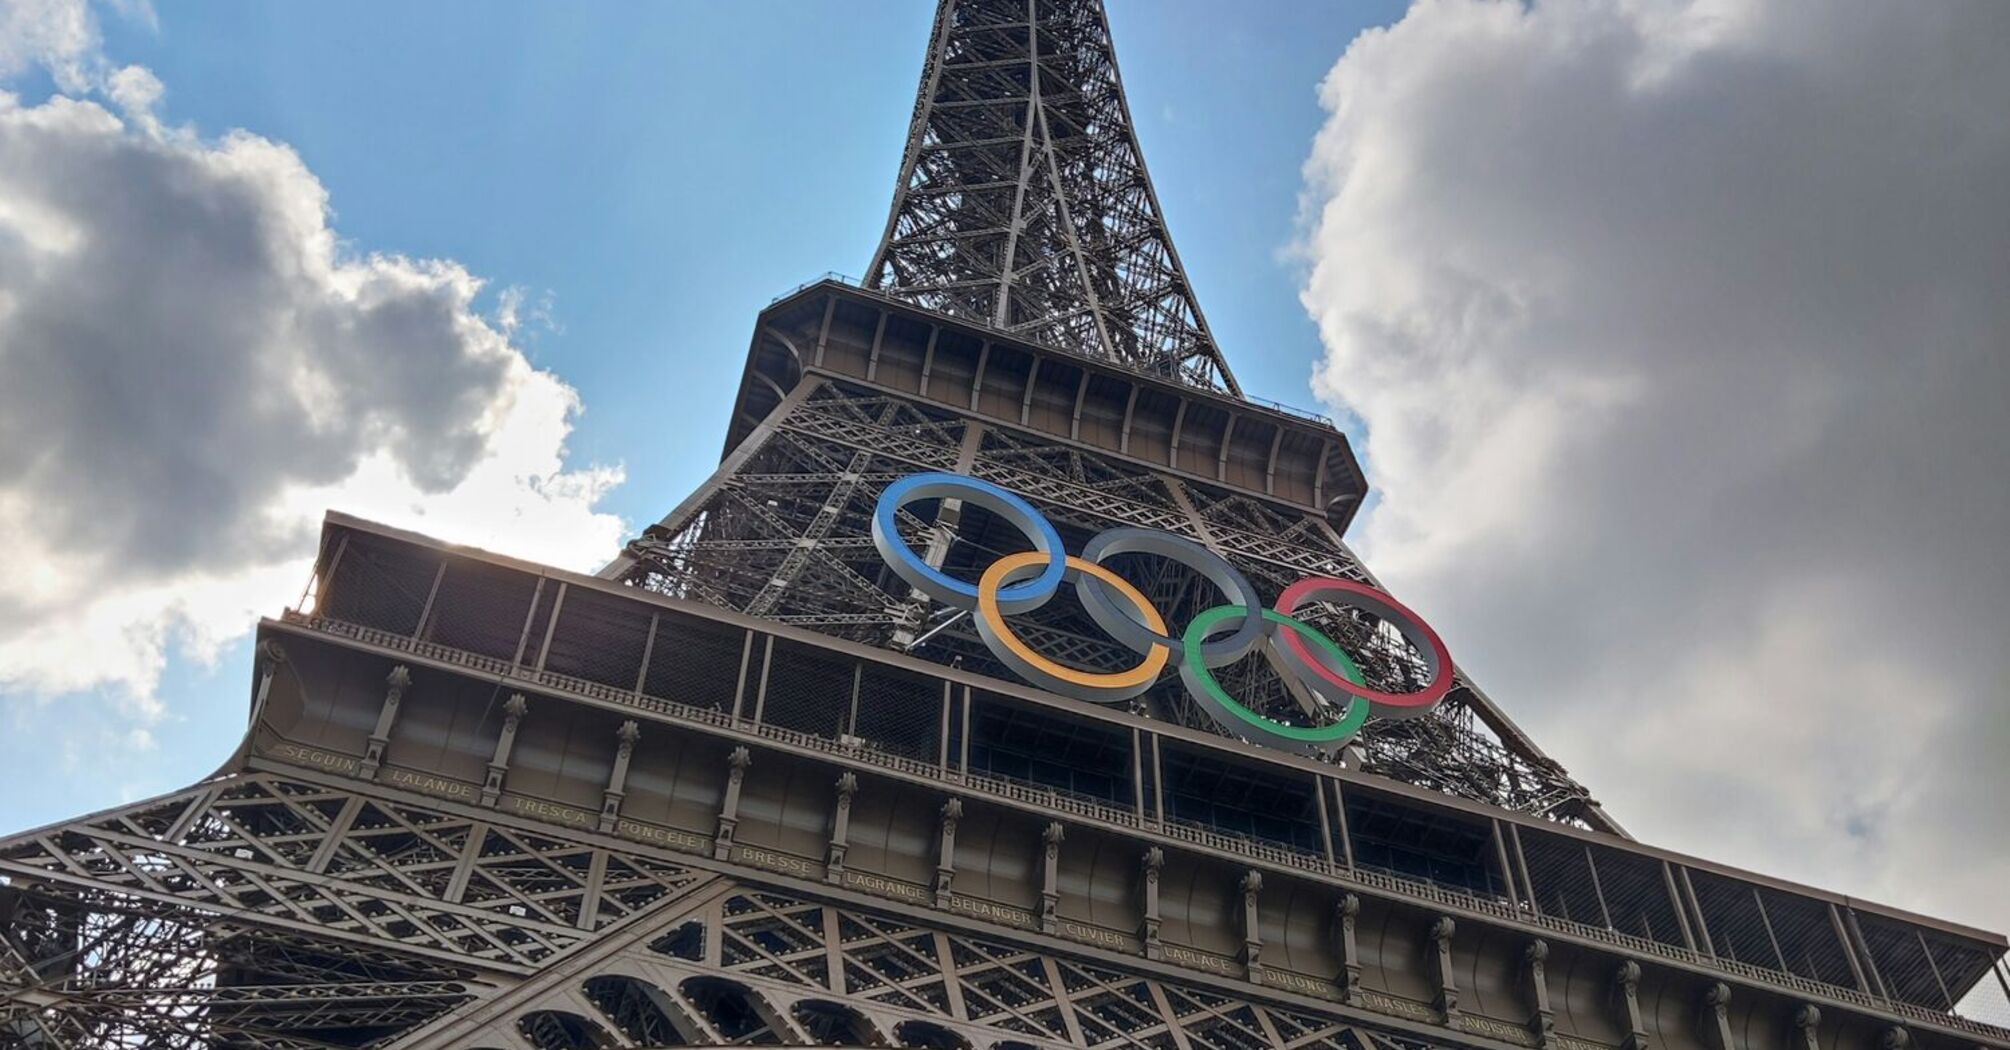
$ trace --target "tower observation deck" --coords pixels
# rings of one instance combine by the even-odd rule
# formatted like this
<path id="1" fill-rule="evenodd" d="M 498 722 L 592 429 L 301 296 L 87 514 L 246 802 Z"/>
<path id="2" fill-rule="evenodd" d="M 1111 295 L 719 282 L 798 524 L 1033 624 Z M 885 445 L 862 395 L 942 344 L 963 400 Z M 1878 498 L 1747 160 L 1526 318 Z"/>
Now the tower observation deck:
<path id="1" fill-rule="evenodd" d="M 887 223 L 862 285 L 827 277 L 783 294 L 757 316 L 718 470 L 596 576 L 565 572 L 330 513 L 305 600 L 260 625 L 247 735 L 212 775 L 184 790 L 0 839 L 0 1047 L 421 1047 L 892 1046 L 955 1050 L 1047 1048 L 1450 1050 L 2010 1050 L 2010 1034 L 1955 1011 L 1976 986 L 2004 980 L 2004 937 L 1636 842 L 1452 662 L 1434 631 L 1383 591 L 1342 539 L 1367 487 L 1346 438 L 1327 420 L 1244 397 L 1202 315 L 1142 162 L 1100 0 L 940 0 Z"/>

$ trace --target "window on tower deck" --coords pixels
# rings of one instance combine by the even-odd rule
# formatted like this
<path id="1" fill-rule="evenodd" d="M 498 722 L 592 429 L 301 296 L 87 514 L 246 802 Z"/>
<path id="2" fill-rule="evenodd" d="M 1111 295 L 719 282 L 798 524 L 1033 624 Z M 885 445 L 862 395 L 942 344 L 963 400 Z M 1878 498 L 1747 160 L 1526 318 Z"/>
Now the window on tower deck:
<path id="1" fill-rule="evenodd" d="M 1438 807 L 1425 807 L 1350 784 L 1343 788 L 1346 824 L 1355 865 L 1429 883 L 1480 897 L 1506 899 L 1505 885 L 1499 871 L 1489 825 L 1481 820 L 1461 818 Z"/>
<path id="2" fill-rule="evenodd" d="M 970 731 L 970 767 L 974 771 L 1037 784 L 1127 809 L 1133 803 L 1131 735 L 1114 726 L 1057 716 L 1006 698 L 979 692 L 973 702 Z"/>
<path id="3" fill-rule="evenodd" d="M 1161 744 L 1167 818 L 1215 832 L 1259 840 L 1316 855 L 1324 850 L 1311 775 L 1290 770 L 1266 768 L 1251 762 L 1235 761 L 1227 756 L 1167 741 Z"/>

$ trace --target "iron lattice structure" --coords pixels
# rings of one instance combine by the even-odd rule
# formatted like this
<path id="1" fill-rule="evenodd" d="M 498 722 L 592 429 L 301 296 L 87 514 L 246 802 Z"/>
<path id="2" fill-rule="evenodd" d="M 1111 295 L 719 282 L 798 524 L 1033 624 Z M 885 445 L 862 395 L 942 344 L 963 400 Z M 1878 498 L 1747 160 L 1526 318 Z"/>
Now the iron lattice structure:
<path id="1" fill-rule="evenodd" d="M 933 619 L 881 562 L 869 539 L 869 516 L 882 488 L 919 470 L 963 470 L 1020 492 L 1078 538 L 1119 524 L 1158 528 L 1205 541 L 1242 569 L 1269 599 L 1301 576 L 1326 575 L 1374 582 L 1323 514 L 1084 449 L 1074 442 L 1010 428 L 864 386 L 811 380 L 739 448 L 732 463 L 675 513 L 632 544 L 618 571 L 636 585 L 879 645 L 905 644 L 939 627 L 914 654 L 1010 677 L 990 656 L 968 622 Z M 1371 724 L 1353 761 L 1372 771 L 1453 795 L 1609 830 L 1617 829 L 1576 782 L 1463 677 L 1448 701 L 1430 718 Z M 1029 641 L 1080 666 L 1112 671 L 1136 659 L 1101 633 L 1078 607 L 1058 603 L 1019 628 Z M 1401 690 L 1416 686 L 1416 658 L 1398 636 L 1347 613 L 1328 611 L 1311 617 L 1364 658 L 1364 668 L 1382 688 Z M 904 518 L 916 550 L 938 543 L 952 564 L 982 564 L 1011 540 Z M 1299 702 L 1268 666 L 1253 660 L 1224 673 L 1250 707 L 1287 718 Z M 1217 601 L 1209 583 L 1175 567 L 1141 583 L 1167 614 L 1190 613 Z M 1139 713 L 1203 729 L 1213 724 L 1191 704 L 1175 677 L 1152 691 Z"/>
<path id="2" fill-rule="evenodd" d="M 962 620 L 902 587 L 874 554 L 867 517 L 885 485 L 916 470 L 957 470 L 1018 490 L 1057 523 L 1069 548 L 1115 524 L 1163 529 L 1207 545 L 1240 566 L 1267 600 L 1304 575 L 1373 580 L 1341 539 L 1366 487 L 1345 438 L 1327 421 L 1243 399 L 1204 324 L 1145 175 L 1097 0 L 941 0 L 890 219 L 865 289 L 824 280 L 779 299 L 760 315 L 719 469 L 597 578 L 509 560 L 331 513 L 303 607 L 260 624 L 248 735 L 216 774 L 188 789 L 0 839 L 0 1049 L 483 1047 L 522 1050 L 769 1045 L 979 1050 L 2010 1050 L 2010 1033 L 1954 1015 L 1955 1002 L 2000 967 L 2004 938 L 1649 848 L 1630 839 L 1465 677 L 1434 717 L 1376 725 L 1348 751 L 1306 758 L 1263 751 L 1215 730 L 1170 682 L 1121 710 L 1068 701 L 1012 681 Z M 897 527 L 935 565 L 963 575 L 1025 543 L 980 510 L 941 501 L 910 506 Z M 1414 689 L 1420 661 L 1399 635 L 1359 611 L 1327 606 L 1304 613 L 1356 654 L 1373 685 Z M 1129 662 L 1075 605 L 1059 600 L 1016 625 L 1030 643 L 1081 668 Z M 1218 673 L 1247 704 L 1288 722 L 1332 715 L 1255 657 Z M 1111 562 L 1175 620 L 1218 600 L 1205 580 L 1120 555 Z"/>
<path id="3" fill-rule="evenodd" d="M 1100 0 L 960 0 L 939 6 L 886 231 L 868 270 L 868 285 L 937 311 L 1019 334 L 1033 341 L 1205 387 L 1240 392 L 1210 332 L 1170 238 L 1136 138 Z"/>
<path id="4" fill-rule="evenodd" d="M 1355 1050 L 1434 1050 L 1434 1044 L 1403 1033 L 1238 999 L 1202 984 L 1165 980 L 905 917 L 742 883 L 695 866 L 669 864 L 395 798 L 372 798 L 305 777 L 245 773 L 83 820 L 58 835 L 11 843 L 0 855 L 5 871 L 41 875 L 31 888 L 6 893 L 10 937 L 0 958 L 12 988 L 0 1012 L 0 1046 L 319 1047 L 373 1044 L 402 1034 L 401 1047 L 457 1047 L 476 1042 L 543 1047 L 784 1045 L 958 1047 L 989 1035 L 989 1044 L 1242 1050 L 1259 1046 L 1343 1046 Z"/>

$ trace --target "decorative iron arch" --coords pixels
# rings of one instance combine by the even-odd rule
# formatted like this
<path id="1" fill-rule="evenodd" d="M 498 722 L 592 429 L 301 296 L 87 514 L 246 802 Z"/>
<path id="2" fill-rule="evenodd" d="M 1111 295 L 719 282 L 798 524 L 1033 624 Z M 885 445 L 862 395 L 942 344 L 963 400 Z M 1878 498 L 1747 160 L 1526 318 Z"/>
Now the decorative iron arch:
<path id="1" fill-rule="evenodd" d="M 745 985 L 719 977 L 693 976 L 680 983 L 678 990 L 685 1000 L 701 1013 L 723 1039 L 737 1045 L 778 1045 L 785 1042 L 784 1034 L 776 1031 L 764 1001 Z"/>
<path id="2" fill-rule="evenodd" d="M 972 1050 L 970 1041 L 962 1035 L 942 1025 L 926 1021 L 910 1020 L 895 1026 L 895 1038 L 898 1045 L 916 1050 Z"/>
<path id="3" fill-rule="evenodd" d="M 517 1020 L 517 1028 L 524 1038 L 540 1050 L 610 1050 L 621 1045 L 605 1028 L 586 1018 L 566 1011 L 546 1009 L 529 1012 Z"/>
<path id="4" fill-rule="evenodd" d="M 824 999 L 803 999 L 792 1005 L 790 1013 L 820 1046 L 864 1046 L 883 1045 L 884 1039 L 869 1019 L 857 1009 L 849 1005 Z"/>
<path id="5" fill-rule="evenodd" d="M 588 1001 L 630 1040 L 642 1046 L 680 1046 L 689 1043 L 688 1034 L 677 1026 L 674 1019 L 674 1007 L 667 992 L 649 982 L 624 974 L 607 974 L 588 979 L 581 988 Z"/>

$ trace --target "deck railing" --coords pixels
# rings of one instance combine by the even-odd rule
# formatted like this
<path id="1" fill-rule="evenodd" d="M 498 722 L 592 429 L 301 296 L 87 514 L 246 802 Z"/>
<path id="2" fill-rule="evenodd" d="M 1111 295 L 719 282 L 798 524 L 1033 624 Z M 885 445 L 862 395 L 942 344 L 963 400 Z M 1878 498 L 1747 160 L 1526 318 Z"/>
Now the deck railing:
<path id="1" fill-rule="evenodd" d="M 1957 1030 L 1998 1041 L 2010 1041 L 2010 1030 L 1905 1002 L 1874 997 L 1860 991 L 1536 911 L 1499 898 L 1483 897 L 1385 871 L 1330 862 L 1325 856 L 1182 820 L 1148 821 L 1134 811 L 1089 796 L 980 771 L 961 771 L 861 744 L 743 718 L 710 705 L 680 703 L 507 661 L 351 622 L 289 611 L 284 620 L 317 632 L 490 675 L 503 676 L 544 690 L 633 707 L 664 719 L 729 730 L 850 761 L 943 782 L 957 792 L 981 794 L 1061 812 L 1135 834 L 1178 840 L 1242 859 L 1349 884 L 1422 905 L 1443 907 L 1545 929 L 1633 954 L 1718 970 L 1788 991 L 1840 1001 L 1868 1010 Z"/>

